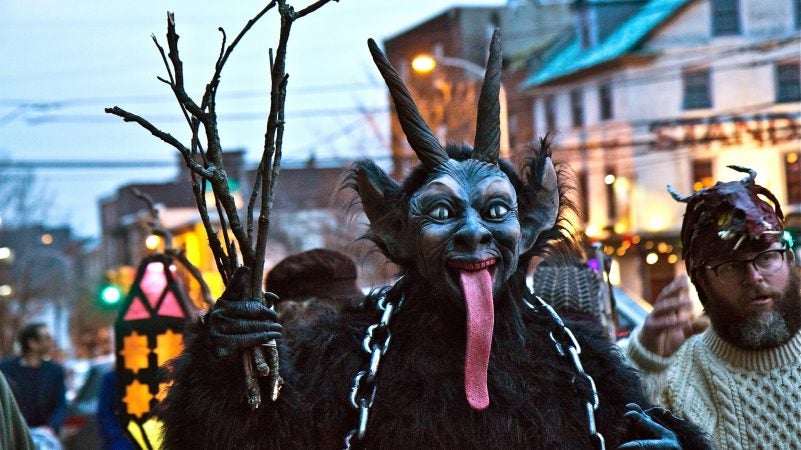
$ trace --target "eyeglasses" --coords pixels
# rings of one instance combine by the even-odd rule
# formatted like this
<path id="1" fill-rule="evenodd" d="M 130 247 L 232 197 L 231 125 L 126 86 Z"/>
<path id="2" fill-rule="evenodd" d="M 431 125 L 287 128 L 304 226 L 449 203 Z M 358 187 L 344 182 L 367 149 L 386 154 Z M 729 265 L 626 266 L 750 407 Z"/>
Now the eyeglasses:
<path id="1" fill-rule="evenodd" d="M 721 282 L 726 283 L 733 283 L 742 279 L 746 272 L 747 265 L 751 264 L 757 272 L 763 275 L 767 275 L 771 272 L 780 268 L 784 260 L 786 249 L 771 249 L 757 254 L 754 258 L 747 260 L 733 260 L 724 262 L 713 266 L 705 265 L 704 267 L 712 270 Z"/>

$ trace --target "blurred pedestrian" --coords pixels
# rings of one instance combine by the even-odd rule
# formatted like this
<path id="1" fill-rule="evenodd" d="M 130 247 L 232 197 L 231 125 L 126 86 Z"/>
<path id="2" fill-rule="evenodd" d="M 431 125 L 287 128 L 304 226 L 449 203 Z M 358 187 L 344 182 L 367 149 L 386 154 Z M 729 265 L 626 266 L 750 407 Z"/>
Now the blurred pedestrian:
<path id="1" fill-rule="evenodd" d="M 334 314 L 343 309 L 359 304 L 364 296 L 357 284 L 358 271 L 355 262 L 346 254 L 333 250 L 318 248 L 290 255 L 279 262 L 267 274 L 266 289 L 279 297 L 276 303 L 276 310 L 282 323 L 309 324 L 316 322 L 323 314 Z"/>
<path id="2" fill-rule="evenodd" d="M 22 328 L 18 335 L 18 342 L 22 352 L 20 356 L 10 358 L 0 362 L 0 370 L 6 377 L 24 418 L 36 439 L 46 440 L 50 437 L 56 438 L 65 419 L 67 411 L 65 393 L 65 371 L 60 365 L 48 359 L 53 349 L 53 337 L 44 323 L 32 323 Z"/>
<path id="3" fill-rule="evenodd" d="M 31 450 L 35 449 L 34 444 L 27 426 L 4 375 L 0 372 L 0 449 Z"/>
<path id="4" fill-rule="evenodd" d="M 634 333 L 627 352 L 630 359 L 648 378 L 661 375 L 660 398 L 664 407 L 691 420 L 710 433 L 721 448 L 734 449 L 770 448 L 801 448 L 801 301 L 799 274 L 793 267 L 794 256 L 784 238 L 783 214 L 776 198 L 769 190 L 754 183 L 755 172 L 744 168 L 729 166 L 750 175 L 741 181 L 719 183 L 685 198 L 673 193 L 676 199 L 687 203 L 681 233 L 685 265 L 711 323 L 706 331 L 692 337 L 687 280 L 677 279 L 663 290 L 642 328 Z"/>
<path id="5" fill-rule="evenodd" d="M 104 374 L 98 398 L 98 408 L 97 415 L 103 450 L 135 450 L 133 444 L 123 430 L 119 422 L 118 415 L 121 404 L 117 390 L 115 369 L 113 368 Z"/>

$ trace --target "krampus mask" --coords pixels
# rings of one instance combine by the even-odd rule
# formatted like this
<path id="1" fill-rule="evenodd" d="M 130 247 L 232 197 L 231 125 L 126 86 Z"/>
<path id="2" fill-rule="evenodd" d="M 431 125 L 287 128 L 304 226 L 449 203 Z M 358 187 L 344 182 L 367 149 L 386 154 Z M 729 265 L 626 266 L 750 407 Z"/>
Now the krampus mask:
<path id="1" fill-rule="evenodd" d="M 733 165 L 727 167 L 749 175 L 739 181 L 721 182 L 687 196 L 682 196 L 674 191 L 671 185 L 668 190 L 675 200 L 687 203 L 681 231 L 682 249 L 688 274 L 695 279 L 697 270 L 713 258 L 735 259 L 737 251 L 760 251 L 782 238 L 784 217 L 778 201 L 770 191 L 754 182 L 757 173 L 751 169 Z"/>
<path id="2" fill-rule="evenodd" d="M 403 273 L 417 275 L 431 287 L 430 302 L 445 302 L 451 308 L 463 309 L 466 321 L 465 394 L 471 407 L 480 411 L 488 406 L 487 371 L 497 302 L 509 288 L 508 281 L 519 270 L 525 271 L 529 256 L 547 230 L 553 230 L 557 221 L 560 199 L 556 172 L 546 147 L 528 165 L 526 178 L 521 180 L 509 162 L 499 161 L 500 137 L 500 119 L 501 51 L 500 34 L 497 30 L 492 37 L 486 73 L 478 105 L 476 138 L 474 148 L 467 145 L 443 147 L 423 119 L 402 80 L 373 40 L 368 42 L 374 60 L 388 87 L 402 128 L 410 145 L 422 164 L 399 186 L 371 161 L 359 161 L 354 168 L 354 184 L 370 223 L 370 236 L 389 259 L 400 266 Z"/>

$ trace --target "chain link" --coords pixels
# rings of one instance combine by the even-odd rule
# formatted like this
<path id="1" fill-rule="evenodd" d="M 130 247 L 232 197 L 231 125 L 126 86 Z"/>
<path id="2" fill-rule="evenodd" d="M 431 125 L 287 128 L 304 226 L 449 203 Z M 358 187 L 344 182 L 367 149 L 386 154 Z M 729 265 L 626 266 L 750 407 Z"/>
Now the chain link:
<path id="1" fill-rule="evenodd" d="M 389 300 L 388 295 L 392 288 L 385 287 L 378 295 L 375 308 L 383 314 L 378 324 L 369 325 L 361 347 L 370 357 L 368 369 L 357 372 L 353 379 L 350 394 L 350 405 L 360 412 L 357 427 L 348 432 L 344 440 L 346 450 L 353 449 L 355 443 L 362 440 L 366 433 L 369 411 L 375 399 L 377 389 L 376 378 L 381 358 L 387 352 L 391 338 L 389 324 L 394 312 L 402 306 L 404 299 L 402 295 L 397 306 Z M 538 303 L 537 307 L 524 299 L 524 303 L 535 312 L 545 311 L 551 320 L 556 324 L 563 335 L 560 341 L 551 330 L 549 336 L 558 354 L 572 363 L 577 375 L 585 380 L 591 391 L 591 398 L 585 402 L 585 407 L 590 438 L 598 450 L 605 450 L 605 442 L 601 433 L 596 430 L 595 413 L 599 406 L 599 398 L 593 378 L 585 372 L 580 360 L 581 347 L 572 332 L 564 323 L 554 309 L 538 296 L 534 296 Z"/>
<path id="2" fill-rule="evenodd" d="M 362 343 L 362 348 L 364 352 L 370 355 L 368 369 L 357 372 L 353 379 L 350 394 L 350 405 L 359 412 L 358 426 L 348 432 L 345 438 L 345 450 L 352 449 L 355 443 L 362 440 L 366 433 L 369 412 L 375 399 L 377 389 L 376 378 L 381 358 L 387 352 L 391 339 L 391 334 L 389 328 L 390 321 L 394 313 L 402 306 L 404 298 L 402 294 L 396 305 L 388 299 L 388 295 L 392 288 L 386 286 L 378 294 L 378 298 L 375 305 L 377 310 L 382 313 L 380 321 L 368 327 Z"/>
<path id="3" fill-rule="evenodd" d="M 552 321 L 560 328 L 555 330 L 563 335 L 561 339 L 556 338 L 553 331 L 549 332 L 549 337 L 554 345 L 558 354 L 571 362 L 576 372 L 577 376 L 583 378 L 589 387 L 591 392 L 591 398 L 585 401 L 585 407 L 588 424 L 588 429 L 591 440 L 597 449 L 601 450 L 605 450 L 605 442 L 603 436 L 596 430 L 595 413 L 599 406 L 599 398 L 594 380 L 590 375 L 585 372 L 581 363 L 580 358 L 581 348 L 571 330 L 567 327 L 553 308 L 538 296 L 534 296 L 538 303 L 536 306 L 524 299 L 524 303 L 531 309 L 537 312 L 544 310 Z"/>

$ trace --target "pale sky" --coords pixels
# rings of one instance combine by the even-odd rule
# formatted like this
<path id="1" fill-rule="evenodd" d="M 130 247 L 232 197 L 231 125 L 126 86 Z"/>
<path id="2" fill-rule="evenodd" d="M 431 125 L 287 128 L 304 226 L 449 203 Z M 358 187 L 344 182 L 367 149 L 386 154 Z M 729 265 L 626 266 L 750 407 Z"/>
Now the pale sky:
<path id="1" fill-rule="evenodd" d="M 138 126 L 104 113 L 102 108 L 117 105 L 151 120 L 157 126 L 186 142 L 188 133 L 169 88 L 155 78 L 167 74 L 150 34 L 154 34 L 165 47 L 166 11 L 174 11 L 189 93 L 199 100 L 220 48 L 219 25 L 225 29 L 230 43 L 245 23 L 263 7 L 265 1 L 243 0 L 224 2 L 176 0 L 85 0 L 70 2 L 47 0 L 3 0 L 0 4 L 0 161 L 166 161 L 166 166 L 134 169 L 67 169 L 59 166 L 35 169 L 37 180 L 55 201 L 49 211 L 50 224 L 70 224 L 78 236 L 95 237 L 99 234 L 98 199 L 111 195 L 118 187 L 133 182 L 163 182 L 174 178 L 176 151 Z M 502 0 L 342 0 L 329 4 L 293 25 L 286 68 L 290 76 L 284 142 L 285 162 L 300 161 L 314 154 L 319 159 L 360 155 L 387 160 L 387 103 L 383 84 L 370 58 L 366 43 L 370 36 L 380 42 L 453 6 L 496 6 L 506 3 Z M 268 99 L 268 48 L 277 46 L 278 15 L 274 11 L 263 17 L 239 45 L 225 67 L 217 100 L 223 147 L 247 149 L 249 161 L 256 161 L 261 153 Z M 361 111 L 373 111 L 377 126 L 368 126 Z M 313 1 L 291 2 L 299 10 Z M 3 173 L 14 177 L 18 170 Z"/>

